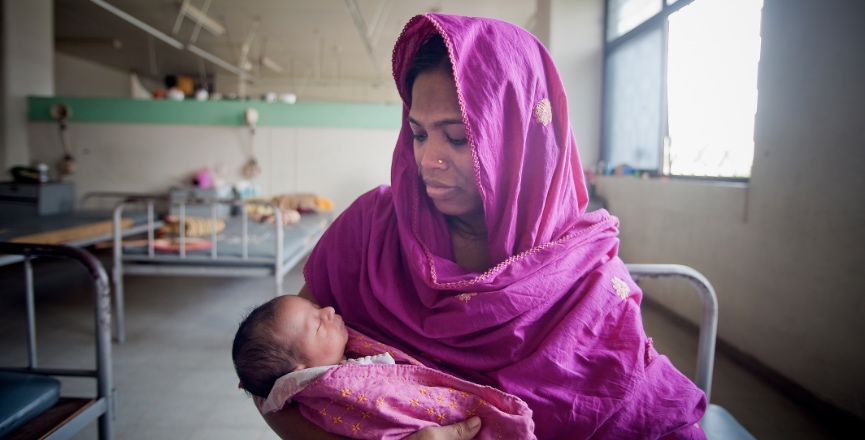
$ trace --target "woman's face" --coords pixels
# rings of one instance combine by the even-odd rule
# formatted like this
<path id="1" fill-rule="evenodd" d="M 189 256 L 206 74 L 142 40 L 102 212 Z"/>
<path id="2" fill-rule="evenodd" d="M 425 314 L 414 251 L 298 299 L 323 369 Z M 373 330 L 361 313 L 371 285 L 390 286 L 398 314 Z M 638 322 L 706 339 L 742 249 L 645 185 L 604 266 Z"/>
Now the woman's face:
<path id="1" fill-rule="evenodd" d="M 483 213 L 482 201 L 475 181 L 472 152 L 468 141 L 457 94 L 455 82 L 451 74 L 440 69 L 420 73 L 415 80 L 412 91 L 412 106 L 409 112 L 408 121 L 414 136 L 414 156 L 428 195 L 433 201 L 436 208 L 445 215 L 458 216 L 475 216 Z"/>

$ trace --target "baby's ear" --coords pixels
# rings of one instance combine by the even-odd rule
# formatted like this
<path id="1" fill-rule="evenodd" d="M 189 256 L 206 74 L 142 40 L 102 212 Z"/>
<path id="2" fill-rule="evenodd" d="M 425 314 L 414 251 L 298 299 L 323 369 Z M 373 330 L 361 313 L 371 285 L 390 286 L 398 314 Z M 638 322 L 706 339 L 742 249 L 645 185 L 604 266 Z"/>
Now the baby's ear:
<path id="1" fill-rule="evenodd" d="M 302 370 L 306 368 L 307 367 L 303 364 L 298 364 L 290 371 L 293 372 L 294 372 Z"/>

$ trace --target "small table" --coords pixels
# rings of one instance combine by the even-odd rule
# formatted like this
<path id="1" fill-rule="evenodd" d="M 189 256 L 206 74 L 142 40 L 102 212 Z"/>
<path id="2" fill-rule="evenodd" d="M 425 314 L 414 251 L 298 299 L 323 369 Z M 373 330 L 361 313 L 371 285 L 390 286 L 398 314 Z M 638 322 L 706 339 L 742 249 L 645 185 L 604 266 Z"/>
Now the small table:
<path id="1" fill-rule="evenodd" d="M 10 220 L 6 219 L 0 222 L 0 242 L 20 242 L 44 244 L 61 244 L 79 248 L 105 241 L 111 240 L 113 236 L 112 214 L 108 212 L 94 212 L 85 211 L 68 213 L 27 217 Z M 144 216 L 138 216 L 132 215 L 123 219 L 121 236 L 126 237 L 148 231 L 148 225 Z M 0 255 L 0 266 L 23 261 L 24 257 L 16 255 Z M 151 228 L 156 229 L 162 225 L 161 220 L 151 223 Z"/>

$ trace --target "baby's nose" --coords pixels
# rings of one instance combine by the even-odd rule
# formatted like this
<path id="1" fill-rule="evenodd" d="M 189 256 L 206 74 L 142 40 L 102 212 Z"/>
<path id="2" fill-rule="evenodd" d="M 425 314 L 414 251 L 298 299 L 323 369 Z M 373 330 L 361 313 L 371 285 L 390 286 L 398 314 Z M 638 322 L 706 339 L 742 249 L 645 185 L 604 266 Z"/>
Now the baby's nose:
<path id="1" fill-rule="evenodd" d="M 335 314 L 335 310 L 333 307 L 329 306 L 323 309 L 324 316 L 329 320 L 332 320 Z"/>

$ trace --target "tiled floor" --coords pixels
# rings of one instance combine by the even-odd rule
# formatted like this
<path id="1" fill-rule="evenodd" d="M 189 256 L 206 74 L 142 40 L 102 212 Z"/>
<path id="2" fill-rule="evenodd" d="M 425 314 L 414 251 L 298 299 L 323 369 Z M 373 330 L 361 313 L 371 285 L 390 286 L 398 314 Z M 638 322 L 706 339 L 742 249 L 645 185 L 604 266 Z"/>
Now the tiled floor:
<path id="1" fill-rule="evenodd" d="M 264 278 L 128 277 L 126 285 L 127 343 L 113 346 L 113 369 L 116 392 L 115 438 L 126 440 L 151 439 L 277 439 L 257 413 L 248 397 L 235 387 L 237 381 L 230 359 L 230 346 L 238 322 L 249 308 L 270 298 L 272 294 L 272 280 Z M 93 351 L 90 336 L 92 325 L 90 292 L 82 287 L 87 275 L 68 264 L 43 261 L 36 264 L 37 294 L 37 318 L 41 367 L 69 363 L 82 366 L 92 365 Z M 716 359 L 712 399 L 732 412 L 758 439 L 819 439 L 844 438 L 824 427 L 804 410 L 719 354 Z M 0 267 L 0 362 L 18 355 L 17 366 L 26 362 L 24 340 L 24 307 L 20 266 Z M 645 325 L 660 352 L 669 356 L 684 373 L 693 375 L 697 337 L 672 323 L 651 308 L 645 307 Z M 91 392 L 92 386 L 85 379 L 64 382 L 66 394 Z M 286 279 L 286 291 L 295 292 L 303 281 L 297 267 Z M 92 425 L 73 438 L 80 440 L 98 438 L 96 427 Z M 851 438 L 864 438 L 861 433 L 852 433 Z"/>

